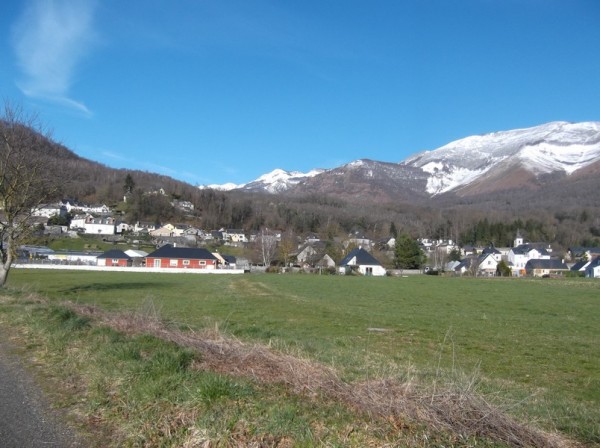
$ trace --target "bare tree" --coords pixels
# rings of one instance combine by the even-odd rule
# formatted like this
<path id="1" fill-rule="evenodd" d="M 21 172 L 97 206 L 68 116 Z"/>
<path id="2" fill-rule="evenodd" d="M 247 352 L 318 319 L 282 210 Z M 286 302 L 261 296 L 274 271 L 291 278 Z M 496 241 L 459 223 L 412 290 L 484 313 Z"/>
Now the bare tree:
<path id="1" fill-rule="evenodd" d="M 445 246 L 436 246 L 432 252 L 430 256 L 430 262 L 432 263 L 432 267 L 437 270 L 442 270 L 448 261 L 448 254 Z"/>
<path id="2" fill-rule="evenodd" d="M 33 229 L 30 219 L 34 210 L 58 192 L 58 182 L 53 181 L 52 173 L 51 141 L 41 133 L 35 116 L 26 115 L 20 107 L 14 107 L 5 101 L 0 119 L 0 288 L 5 285 L 12 264 L 15 259 L 17 247 L 30 235 Z"/>
<path id="3" fill-rule="evenodd" d="M 287 230 L 282 236 L 281 241 L 279 245 L 279 253 L 281 258 L 283 262 L 284 267 L 288 267 L 288 266 L 292 252 L 297 249 L 297 243 L 296 238 L 294 234 L 291 230 Z"/>
<path id="4" fill-rule="evenodd" d="M 277 248 L 277 239 L 275 234 L 267 228 L 263 228 L 259 233 L 256 240 L 256 246 L 258 251 L 259 257 L 264 266 L 269 267 L 273 259 L 276 254 Z"/>

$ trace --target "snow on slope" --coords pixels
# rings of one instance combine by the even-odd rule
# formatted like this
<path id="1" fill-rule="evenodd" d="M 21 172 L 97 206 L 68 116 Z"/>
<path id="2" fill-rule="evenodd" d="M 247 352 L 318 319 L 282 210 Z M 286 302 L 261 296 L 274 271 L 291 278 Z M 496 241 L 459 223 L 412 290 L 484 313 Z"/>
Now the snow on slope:
<path id="1" fill-rule="evenodd" d="M 232 183 L 227 183 L 223 184 L 217 184 L 201 185 L 197 187 L 200 189 L 210 189 L 222 191 L 228 191 L 243 187 L 243 185 L 240 185 Z"/>
<path id="2" fill-rule="evenodd" d="M 600 122 L 569 123 L 565 122 L 553 122 L 530 128 L 497 132 L 484 135 L 471 136 L 450 143 L 435 150 L 422 152 L 399 164 L 388 164 L 387 170 L 396 172 L 391 177 L 395 182 L 408 181 L 414 182 L 414 178 L 407 177 L 406 167 L 423 172 L 427 175 L 426 190 L 428 194 L 433 195 L 444 193 L 469 184 L 479 179 L 485 181 L 485 174 L 503 162 L 506 169 L 523 168 L 536 175 L 560 171 L 569 175 L 580 169 L 600 160 Z M 229 184 L 200 187 L 224 190 L 239 189 L 249 191 L 266 191 L 272 193 L 279 193 L 294 187 L 307 178 L 316 176 L 329 170 L 314 170 L 308 173 L 277 169 L 253 181 L 243 185 Z M 365 159 L 348 163 L 345 167 L 349 169 L 364 168 L 369 162 Z M 334 169 L 329 171 L 343 176 L 344 171 Z M 404 169 L 396 170 L 390 165 L 401 165 Z M 366 177 L 373 177 L 373 171 L 366 171 Z"/>
<path id="3" fill-rule="evenodd" d="M 276 193 L 284 191 L 297 184 L 309 177 L 313 177 L 323 172 L 323 170 L 313 170 L 308 173 L 304 173 L 296 171 L 289 172 L 281 169 L 276 169 L 271 172 L 262 176 L 255 180 L 243 186 L 243 189 L 250 190 L 262 190 L 272 193 Z"/>
<path id="4" fill-rule="evenodd" d="M 224 191 L 228 191 L 238 189 L 257 191 L 266 191 L 272 193 L 276 193 L 284 191 L 297 184 L 306 178 L 313 177 L 325 171 L 316 169 L 306 173 L 295 171 L 290 172 L 280 169 L 276 169 L 271 172 L 263 175 L 255 180 L 245 184 L 236 184 L 230 183 L 218 185 L 217 184 L 200 186 L 201 189 L 208 188 Z"/>
<path id="5" fill-rule="evenodd" d="M 569 123 L 565 122 L 554 122 L 531 128 L 499 132 L 478 136 L 473 136 L 452 142 L 436 150 L 423 152 L 408 159 L 402 163 L 419 167 L 429 174 L 427 185 L 427 192 L 432 195 L 443 193 L 468 184 L 479 178 L 499 163 L 505 160 L 519 164 L 535 174 L 563 171 L 570 174 L 600 159 L 600 122 Z"/>

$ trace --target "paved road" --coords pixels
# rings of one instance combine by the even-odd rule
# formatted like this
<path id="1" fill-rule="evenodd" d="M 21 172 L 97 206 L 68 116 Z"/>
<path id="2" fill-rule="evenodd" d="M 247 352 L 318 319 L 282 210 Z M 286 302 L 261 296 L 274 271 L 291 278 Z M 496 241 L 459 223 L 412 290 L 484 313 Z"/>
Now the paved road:
<path id="1" fill-rule="evenodd" d="M 31 373 L 25 369 L 19 357 L 14 353 L 14 349 L 0 329 L 0 448 L 67 448 L 84 447 L 73 432 L 60 422 L 59 413 L 53 410 L 33 379 Z"/>

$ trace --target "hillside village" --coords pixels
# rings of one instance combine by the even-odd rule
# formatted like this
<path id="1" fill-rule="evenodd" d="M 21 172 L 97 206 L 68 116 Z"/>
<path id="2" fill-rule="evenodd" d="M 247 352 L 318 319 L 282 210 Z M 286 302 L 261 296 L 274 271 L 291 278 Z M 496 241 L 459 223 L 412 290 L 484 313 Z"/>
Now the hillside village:
<path id="1" fill-rule="evenodd" d="M 376 276 L 422 273 L 485 277 L 505 276 L 520 277 L 580 276 L 600 278 L 600 247 L 571 247 L 563 254 L 554 253 L 551 242 L 529 242 L 517 231 L 512 247 L 482 247 L 460 246 L 451 240 L 421 238 L 415 240 L 423 256 L 421 262 L 413 266 L 399 266 L 395 257 L 396 237 L 373 239 L 359 231 L 328 241 L 313 233 L 300 237 L 291 235 L 282 230 L 264 230 L 250 234 L 241 229 L 203 229 L 187 224 L 140 221 L 129 223 L 104 204 L 94 205 L 82 204 L 73 200 L 63 200 L 57 203 L 40 206 L 31 212 L 39 233 L 57 238 L 74 238 L 95 236 L 106 242 L 133 247 L 145 242 L 147 250 L 134 249 L 122 250 L 113 248 L 107 251 L 56 251 L 36 245 L 25 245 L 20 248 L 20 262 L 123 267 L 165 268 L 169 269 L 240 270 L 246 272 L 253 270 L 295 271 Z M 194 205 L 185 201 L 173 201 L 172 205 L 184 211 L 193 212 Z M 243 255 L 225 255 L 226 251 Z"/>

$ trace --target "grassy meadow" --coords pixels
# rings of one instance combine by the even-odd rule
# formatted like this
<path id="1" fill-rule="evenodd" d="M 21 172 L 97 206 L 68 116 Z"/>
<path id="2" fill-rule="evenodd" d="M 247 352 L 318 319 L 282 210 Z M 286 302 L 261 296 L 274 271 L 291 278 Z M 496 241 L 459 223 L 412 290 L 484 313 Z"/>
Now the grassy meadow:
<path id="1" fill-rule="evenodd" d="M 278 351 L 332 367 L 345 382 L 360 382 L 375 378 L 394 378 L 403 381 L 414 381 L 434 387 L 438 382 L 467 381 L 476 383 L 477 391 L 509 413 L 548 431 L 557 431 L 588 446 L 600 444 L 600 329 L 600 282 L 583 279 L 477 279 L 418 276 L 406 278 L 381 278 L 293 275 L 268 275 L 220 276 L 138 273 L 97 273 L 70 271 L 12 270 L 8 285 L 14 297 L 36 293 L 57 304 L 67 301 L 111 312 L 151 312 L 185 332 L 196 332 L 214 328 L 239 340 L 265 344 Z M 257 431 L 291 438 L 296 445 L 360 446 L 365 441 L 357 430 L 353 444 L 340 436 L 315 436 L 315 428 L 308 421 L 333 419 L 331 427 L 348 425 L 353 416 L 330 402 L 320 412 L 286 393 L 286 404 L 272 405 L 292 429 L 267 429 L 277 418 L 270 416 Z M 201 380 L 233 382 L 233 399 L 239 413 L 249 412 L 239 403 L 251 403 L 243 398 L 257 393 L 249 383 L 229 378 L 218 377 Z M 0 303 L 0 325 L 14 325 L 20 309 L 16 302 Z M 280 390 L 261 393 L 265 404 L 281 395 Z M 122 337 L 104 335 L 95 342 L 97 355 L 104 340 Z M 444 440 L 445 446 L 472 446 L 465 442 Z M 382 434 L 378 440 L 390 443 L 390 435 Z M 183 351 L 178 366 L 191 356 Z M 201 406 L 215 406 L 209 399 Z M 263 409 L 259 415 L 272 415 Z"/>

